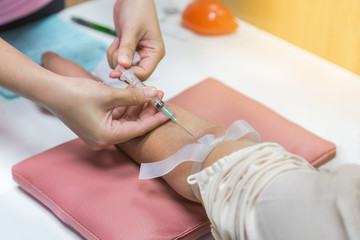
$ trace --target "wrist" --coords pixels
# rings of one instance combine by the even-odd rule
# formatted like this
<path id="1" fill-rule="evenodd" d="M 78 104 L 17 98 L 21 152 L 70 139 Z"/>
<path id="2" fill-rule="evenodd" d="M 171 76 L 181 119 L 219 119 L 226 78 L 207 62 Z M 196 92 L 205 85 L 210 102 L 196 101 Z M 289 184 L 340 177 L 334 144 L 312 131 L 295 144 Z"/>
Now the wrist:
<path id="1" fill-rule="evenodd" d="M 38 80 L 36 85 L 32 86 L 32 88 L 29 92 L 32 94 L 28 98 L 33 101 L 50 111 L 51 111 L 52 107 L 56 105 L 61 94 L 65 91 L 66 83 L 68 77 L 65 77 L 48 71 L 48 73 L 41 76 Z"/>

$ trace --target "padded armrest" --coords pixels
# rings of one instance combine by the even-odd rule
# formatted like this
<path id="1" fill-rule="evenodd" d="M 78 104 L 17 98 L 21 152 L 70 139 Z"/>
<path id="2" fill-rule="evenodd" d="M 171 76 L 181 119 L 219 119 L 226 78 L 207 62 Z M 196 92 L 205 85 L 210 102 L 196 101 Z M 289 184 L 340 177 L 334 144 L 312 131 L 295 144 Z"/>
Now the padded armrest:
<path id="1" fill-rule="evenodd" d="M 288 151 L 303 157 L 314 166 L 318 167 L 333 158 L 336 152 L 336 145 L 315 135 L 302 127 L 286 119 L 272 110 L 252 99 L 230 88 L 219 81 L 210 78 L 188 89 L 172 99 L 170 101 L 192 112 L 209 121 L 222 126 L 227 127 L 233 122 L 240 119 L 245 120 L 251 125 L 260 133 L 262 142 L 276 142 L 283 146 Z"/>
<path id="2" fill-rule="evenodd" d="M 81 140 L 76 139 L 39 154 L 21 162 L 13 167 L 13 178 L 21 187 L 40 201 L 64 222 L 72 227 L 87 239 L 104 239 L 108 240 L 131 239 L 195 239 L 210 231 L 210 224 L 201 205 L 190 201 L 183 198 L 175 192 L 161 179 L 139 180 L 138 175 L 139 170 L 138 165 L 114 147 L 99 151 L 92 151 Z M 226 127 L 235 120 L 243 119 L 249 122 L 262 136 L 263 141 L 272 141 L 280 143 L 289 151 L 302 156 L 316 167 L 329 160 L 335 153 L 335 145 L 313 134 L 299 126 L 287 120 L 266 107 L 213 79 L 208 79 L 176 96 L 171 101 L 193 112 L 210 121 Z M 220 96 L 215 99 L 211 96 Z M 227 110 L 222 108 L 228 106 Z"/>

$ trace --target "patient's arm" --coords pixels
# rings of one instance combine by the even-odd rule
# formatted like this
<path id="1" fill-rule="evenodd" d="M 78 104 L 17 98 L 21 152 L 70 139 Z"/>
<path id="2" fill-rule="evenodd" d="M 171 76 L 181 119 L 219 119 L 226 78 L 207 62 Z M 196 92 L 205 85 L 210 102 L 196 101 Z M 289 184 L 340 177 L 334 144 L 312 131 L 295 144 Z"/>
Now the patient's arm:
<path id="1" fill-rule="evenodd" d="M 160 161 L 170 156 L 186 145 L 197 142 L 196 140 L 183 129 L 173 121 L 169 121 L 144 136 L 116 145 L 134 160 L 139 163 L 146 163 Z M 199 138 L 208 133 L 213 134 L 216 138 L 225 135 L 226 129 L 213 124 L 176 105 L 167 103 L 168 108 L 174 113 L 179 121 L 189 130 Z M 176 191 L 181 195 L 191 200 L 196 201 L 196 199 L 192 192 L 190 185 L 185 181 L 191 172 L 193 162 L 185 162 L 176 167 L 174 170 L 163 176 L 164 180 Z M 220 158 L 246 146 L 256 143 L 247 138 L 242 138 L 237 141 L 227 141 L 220 144 L 211 152 L 205 161 L 204 168 L 210 165 Z"/>
<path id="2" fill-rule="evenodd" d="M 186 145 L 197 142 L 196 140 L 181 127 L 176 123 L 171 120 L 144 136 L 117 145 L 120 149 L 130 156 L 134 160 L 139 163 L 146 163 L 160 161 L 170 156 Z M 199 138 L 207 133 L 214 133 L 216 138 L 224 135 L 226 130 L 200 118 L 193 114 L 179 107 L 172 104 L 167 104 L 168 108 L 174 113 L 179 121 L 191 132 Z M 172 171 L 164 176 L 163 177 L 173 189 L 183 196 L 195 200 L 191 192 L 191 188 L 186 181 L 186 177 L 190 175 L 191 169 L 193 162 L 186 162 L 181 164 Z"/>
<path id="3" fill-rule="evenodd" d="M 116 145 L 123 151 L 131 157 L 135 161 L 139 163 L 144 163 L 160 161 L 172 155 L 180 149 L 188 144 L 195 143 L 196 139 L 191 136 L 175 122 L 169 121 L 150 132 L 147 135 Z M 185 110 L 178 106 L 167 103 L 168 108 L 174 113 L 179 121 L 197 137 L 199 138 L 206 134 L 213 134 L 217 137 L 223 136 L 227 130 L 199 117 L 192 113 Z M 68 76 L 86 77 L 99 80 L 93 76 L 80 66 L 73 62 L 62 58 L 53 53 L 49 53 L 43 56 L 43 66 L 48 69 L 58 74 Z M 181 164 L 169 173 L 163 176 L 165 180 L 173 189 L 186 198 L 196 201 L 196 199 L 192 192 L 191 188 L 186 179 L 190 174 L 193 162 L 186 162 Z M 222 143 L 215 147 L 204 162 L 204 168 L 210 165 L 220 158 L 244 147 L 255 144 L 255 143 L 247 138 L 242 138 L 237 141 L 227 141 Z"/>
<path id="4" fill-rule="evenodd" d="M 102 81 L 98 77 L 94 76 L 81 66 L 72 61 L 65 59 L 61 57 L 55 53 L 51 52 L 47 52 L 42 55 L 42 63 L 41 65 L 45 68 L 53 72 L 63 76 L 76 77 L 81 77 L 95 80 L 96 81 Z"/>

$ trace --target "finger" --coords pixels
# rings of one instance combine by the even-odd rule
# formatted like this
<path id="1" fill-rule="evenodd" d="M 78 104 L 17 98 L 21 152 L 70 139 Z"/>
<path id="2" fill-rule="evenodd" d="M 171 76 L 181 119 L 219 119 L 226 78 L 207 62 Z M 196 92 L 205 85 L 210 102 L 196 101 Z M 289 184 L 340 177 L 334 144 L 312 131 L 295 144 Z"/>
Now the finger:
<path id="1" fill-rule="evenodd" d="M 158 90 L 157 95 L 157 97 L 161 100 L 162 100 L 164 96 L 164 92 L 162 90 Z"/>
<path id="2" fill-rule="evenodd" d="M 124 122 L 126 120 L 122 119 L 121 119 L 117 121 L 113 121 L 112 125 L 113 127 L 113 142 L 114 144 L 122 142 L 127 141 L 136 137 L 141 136 L 149 132 L 160 125 L 167 121 L 168 119 L 165 115 L 159 112 L 155 114 L 138 121 L 134 121 Z"/>
<path id="3" fill-rule="evenodd" d="M 143 105 L 129 107 L 129 108 L 126 115 L 126 119 L 129 120 L 133 120 L 142 119 L 155 114 L 159 111 L 154 105 L 149 102 Z M 162 99 L 164 94 L 162 91 L 158 91 L 157 97 L 160 99 Z"/>
<path id="4" fill-rule="evenodd" d="M 159 54 L 154 53 L 149 56 L 142 57 L 138 65 L 131 68 L 134 72 L 137 77 L 143 81 L 148 79 L 152 73 L 155 69 L 159 62 L 162 58 L 163 56 Z"/>
<path id="5" fill-rule="evenodd" d="M 122 74 L 120 71 L 116 71 L 114 69 L 111 73 L 110 71 L 109 77 L 112 78 L 120 78 Z"/>
<path id="6" fill-rule="evenodd" d="M 124 29 L 121 35 L 120 45 L 118 51 L 117 50 L 118 59 L 117 57 L 118 64 L 119 64 L 126 68 L 131 66 L 131 65 L 139 39 L 137 39 L 136 35 L 136 31 L 133 30 L 135 29 L 128 30 Z"/>
<path id="7" fill-rule="evenodd" d="M 108 47 L 107 52 L 107 58 L 109 65 L 114 70 L 118 63 L 117 58 L 117 51 L 119 47 L 120 43 L 119 39 L 117 38 L 115 38 L 111 45 Z"/>
<path id="8" fill-rule="evenodd" d="M 134 66 L 138 65 L 141 59 L 141 58 L 138 52 L 136 50 L 135 52 L 132 63 L 130 64 L 133 66 Z M 110 78 L 120 78 L 122 74 L 120 71 L 119 71 L 114 70 L 110 72 L 109 75 Z"/>
<path id="9" fill-rule="evenodd" d="M 127 110 L 127 108 L 125 107 L 117 107 L 113 109 L 112 114 L 113 119 L 117 120 L 123 117 L 125 114 Z"/>
<path id="10" fill-rule="evenodd" d="M 153 114 L 157 112 L 159 110 L 152 104 L 150 103 L 146 106 L 145 107 L 142 113 L 140 114 L 148 113 Z M 164 95 L 164 92 L 159 90 L 157 96 L 161 101 Z"/>
<path id="11" fill-rule="evenodd" d="M 112 115 L 113 119 L 117 120 L 123 117 L 124 117 L 128 110 L 128 107 L 115 107 L 112 111 Z M 131 85 L 127 85 L 126 89 L 134 88 Z"/>
<path id="12" fill-rule="evenodd" d="M 125 119 L 129 121 L 135 121 L 139 119 L 140 114 L 144 109 L 144 105 L 136 105 L 138 106 L 133 106 L 129 107 L 127 112 L 126 113 Z"/>
<path id="13" fill-rule="evenodd" d="M 149 101 L 157 95 L 157 89 L 154 87 L 142 87 L 140 88 L 132 88 L 128 89 L 114 88 L 110 88 L 110 95 L 107 102 L 106 103 L 110 108 L 119 107 L 131 106 L 140 105 L 144 104 Z"/>
<path id="14" fill-rule="evenodd" d="M 125 118 L 129 121 L 136 121 L 138 119 L 139 115 L 144 108 L 144 105 L 135 105 L 137 106 L 132 106 L 128 107 Z M 130 89 L 135 88 L 130 85 L 129 84 L 126 88 L 126 89 Z"/>
<path id="15" fill-rule="evenodd" d="M 150 116 L 158 113 L 159 111 L 158 109 L 151 104 L 147 104 L 149 105 L 147 106 L 142 110 L 138 116 L 139 119 L 143 119 Z M 162 99 L 164 94 L 162 91 L 158 91 L 158 93 L 157 97 L 160 99 Z M 160 114 L 162 114 L 161 111 Z M 165 116 L 164 113 L 163 115 Z"/>

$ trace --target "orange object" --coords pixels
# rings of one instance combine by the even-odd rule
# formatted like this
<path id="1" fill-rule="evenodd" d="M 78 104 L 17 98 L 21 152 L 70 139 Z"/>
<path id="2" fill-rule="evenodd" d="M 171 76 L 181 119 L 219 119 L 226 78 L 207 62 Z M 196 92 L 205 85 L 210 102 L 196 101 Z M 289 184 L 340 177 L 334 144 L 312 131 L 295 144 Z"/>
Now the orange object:
<path id="1" fill-rule="evenodd" d="M 201 34 L 212 35 L 216 35 L 230 33 L 236 30 L 238 26 L 234 18 L 229 10 L 221 3 L 215 0 L 196 0 L 188 5 L 182 15 L 182 22 L 184 26 L 196 32 Z"/>

